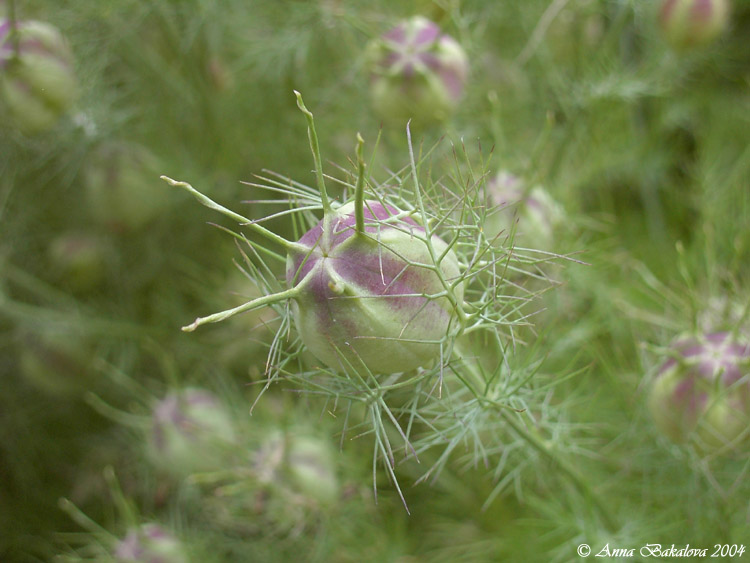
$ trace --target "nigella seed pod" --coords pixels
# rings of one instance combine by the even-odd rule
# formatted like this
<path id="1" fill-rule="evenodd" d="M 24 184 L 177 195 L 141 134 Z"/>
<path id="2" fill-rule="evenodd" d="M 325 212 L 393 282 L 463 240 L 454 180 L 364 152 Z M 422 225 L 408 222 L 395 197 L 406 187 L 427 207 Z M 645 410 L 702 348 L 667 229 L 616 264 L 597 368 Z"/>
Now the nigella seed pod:
<path id="1" fill-rule="evenodd" d="M 235 429 L 230 414 L 218 398 L 207 391 L 194 388 L 189 388 L 178 392 L 171 393 L 156 405 L 153 411 L 153 424 L 149 447 L 149 454 L 156 467 L 167 473 L 179 478 L 193 473 L 210 471 L 222 468 L 229 458 L 232 445 L 236 443 Z"/>
<path id="2" fill-rule="evenodd" d="M 707 452 L 725 447 L 734 448 L 750 442 L 750 341 L 735 336 L 728 332 L 718 332 L 695 337 L 681 338 L 672 344 L 669 357 L 663 364 L 652 387 L 649 399 L 649 408 L 655 423 L 659 430 L 674 442 L 683 442 L 692 439 L 700 449 Z"/>
<path id="3" fill-rule="evenodd" d="M 442 33 L 438 25 L 419 15 L 401 23 L 368 45 L 367 55 L 371 76 L 371 96 L 374 109 L 383 119 L 403 125 L 411 118 L 416 125 L 425 126 L 443 121 L 452 114 L 463 95 L 469 69 L 468 58 L 460 45 L 450 36 Z"/>
<path id="4" fill-rule="evenodd" d="M 728 0 L 664 0 L 659 16 L 659 23 L 665 37 L 670 44 L 677 49 L 687 49 L 708 44 L 723 32 L 729 22 L 730 5 Z"/>
<path id="5" fill-rule="evenodd" d="M 486 189 L 488 212 L 484 227 L 485 236 L 489 239 L 508 236 L 513 230 L 520 239 L 520 245 L 543 250 L 552 250 L 555 232 L 563 217 L 563 212 L 560 206 L 543 188 L 538 186 L 530 190 L 526 190 L 520 178 L 506 171 L 501 171 L 487 183 Z"/>
<path id="6" fill-rule="evenodd" d="M 457 325 L 456 305 L 463 301 L 463 286 L 459 283 L 451 288 L 452 301 L 447 295 L 444 282 L 451 285 L 461 277 L 458 258 L 436 234 L 430 237 L 437 265 L 429 250 L 424 228 L 395 208 L 368 200 L 364 204 L 364 233 L 356 232 L 355 202 L 347 203 L 322 220 L 299 240 L 305 251 L 292 251 L 288 254 L 286 276 L 288 286 L 299 290 L 292 304 L 296 325 L 303 342 L 318 359 L 330 367 L 361 370 L 365 366 L 374 374 L 405 372 L 432 363 L 440 357 L 441 344 Z"/>
<path id="7" fill-rule="evenodd" d="M 38 133 L 50 129 L 70 109 L 78 96 L 78 83 L 74 70 L 74 59 L 70 47 L 58 29 L 48 23 L 37 21 L 23 21 L 14 23 L 3 18 L 0 22 L 0 95 L 8 112 L 21 131 L 28 134 Z"/>
<path id="8" fill-rule="evenodd" d="M 145 524 L 137 528 L 131 529 L 124 538 L 116 546 L 114 555 L 118 563 L 186 563 L 188 559 L 182 544 L 177 538 L 158 524 Z"/>

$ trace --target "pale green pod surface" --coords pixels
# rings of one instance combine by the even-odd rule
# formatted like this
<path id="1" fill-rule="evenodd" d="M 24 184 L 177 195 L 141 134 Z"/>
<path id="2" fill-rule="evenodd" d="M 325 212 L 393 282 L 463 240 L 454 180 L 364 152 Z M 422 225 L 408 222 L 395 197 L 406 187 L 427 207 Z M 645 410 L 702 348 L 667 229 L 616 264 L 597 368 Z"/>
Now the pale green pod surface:
<path id="1" fill-rule="evenodd" d="M 3 19 L 0 23 L 0 94 L 8 112 L 21 130 L 25 133 L 33 134 L 49 129 L 70 109 L 78 97 L 79 89 L 72 52 L 61 33 L 52 25 L 37 21 L 17 22 L 18 57 L 16 55 L 11 22 Z"/>
<path id="2" fill-rule="evenodd" d="M 648 405 L 655 424 L 662 433 L 674 442 L 693 441 L 700 450 L 708 452 L 722 448 L 735 449 L 746 448 L 750 440 L 750 344 L 725 332 L 719 332 L 679 339 L 673 344 L 670 356 L 663 364 L 655 380 L 650 393 Z"/>
<path id="3" fill-rule="evenodd" d="M 126 536 L 117 545 L 114 553 L 117 563 L 187 563 L 189 560 L 181 543 L 177 538 L 158 524 L 145 524 L 137 528 L 131 529 Z"/>
<path id="4" fill-rule="evenodd" d="M 292 305 L 297 328 L 303 342 L 320 361 L 333 368 L 362 370 L 364 366 L 374 374 L 398 373 L 429 365 L 440 359 L 441 345 L 457 324 L 456 303 L 462 303 L 464 289 L 460 283 L 450 289 L 451 301 L 440 277 L 450 284 L 460 279 L 460 267 L 455 253 L 437 236 L 430 238 L 437 259 L 446 252 L 439 264 L 434 263 L 426 242 L 424 229 L 409 217 L 394 218 L 400 211 L 369 200 L 365 205 L 365 234 L 356 234 L 353 202 L 345 205 L 305 234 L 299 241 L 309 251 L 289 253 L 287 261 L 287 284 L 300 290 Z"/>

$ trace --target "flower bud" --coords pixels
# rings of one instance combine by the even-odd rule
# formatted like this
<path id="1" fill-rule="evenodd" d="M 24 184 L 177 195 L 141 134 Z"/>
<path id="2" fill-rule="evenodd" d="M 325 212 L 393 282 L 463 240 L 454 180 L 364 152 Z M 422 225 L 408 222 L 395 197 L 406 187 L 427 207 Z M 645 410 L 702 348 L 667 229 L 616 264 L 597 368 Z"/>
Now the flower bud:
<path id="1" fill-rule="evenodd" d="M 671 347 L 670 356 L 663 364 L 653 385 L 649 399 L 649 407 L 656 425 L 668 438 L 678 443 L 693 439 L 702 450 L 711 451 L 732 443 L 733 448 L 738 440 L 742 443 L 750 443 L 748 432 L 750 425 L 750 341 L 736 338 L 729 332 L 718 332 L 699 336 L 678 339 Z"/>
<path id="2" fill-rule="evenodd" d="M 728 24 L 730 8 L 729 0 L 665 0 L 662 5 L 659 17 L 659 24 L 668 42 L 677 49 L 686 49 L 708 44 L 724 31 Z"/>
<path id="3" fill-rule="evenodd" d="M 105 278 L 107 249 L 101 238 L 83 232 L 67 232 L 53 239 L 48 250 L 51 265 L 64 285 L 75 291 L 87 292 L 99 287 Z"/>
<path id="4" fill-rule="evenodd" d="M 115 558 L 118 563 L 186 563 L 188 559 L 180 541 L 162 527 L 156 524 L 145 524 L 137 528 L 131 529 L 123 540 L 118 543 L 115 550 Z"/>
<path id="5" fill-rule="evenodd" d="M 309 250 L 288 254 L 286 276 L 288 286 L 301 290 L 292 303 L 296 325 L 303 342 L 320 361 L 334 368 L 347 367 L 347 362 L 357 370 L 365 366 L 373 373 L 397 373 L 428 365 L 440 357 L 441 343 L 457 324 L 456 304 L 462 304 L 464 287 L 460 283 L 449 290 L 453 301 L 446 296 L 441 277 L 450 285 L 461 276 L 457 257 L 439 237 L 432 235 L 431 242 L 436 258 L 442 257 L 438 265 L 433 261 L 426 242 L 424 229 L 410 217 L 394 217 L 401 213 L 395 208 L 373 201 L 366 201 L 364 206 L 365 234 L 355 232 L 354 202 L 344 205 L 305 234 L 298 242 Z"/>
<path id="6" fill-rule="evenodd" d="M 469 70 L 468 59 L 463 49 L 452 37 L 442 33 L 438 25 L 419 15 L 402 22 L 369 45 L 367 54 L 371 76 L 371 96 L 374 109 L 383 118 L 401 125 L 411 118 L 418 125 L 425 126 L 445 120 L 454 110 L 462 97 Z"/>
<path id="7" fill-rule="evenodd" d="M 339 494 L 339 487 L 333 455 L 329 444 L 320 438 L 294 432 L 289 439 L 287 457 L 287 470 L 292 486 L 307 497 L 312 498 L 323 504 L 329 504 L 336 500 Z"/>
<path id="8" fill-rule="evenodd" d="M 118 142 L 107 142 L 98 147 L 91 156 L 84 171 L 84 178 L 89 209 L 92 215 L 97 222 L 117 232 L 129 232 L 143 227 L 158 216 L 168 203 L 168 193 L 158 178 L 162 171 L 160 162 L 146 149 L 140 145 Z"/>
<path id="9" fill-rule="evenodd" d="M 217 398 L 205 390 L 190 388 L 170 394 L 157 404 L 153 411 L 153 423 L 149 454 L 157 467 L 176 477 L 180 477 L 199 472 L 206 472 L 221 469 L 230 457 L 230 450 L 236 439 L 234 427 L 229 413 Z"/>
<path id="10" fill-rule="evenodd" d="M 554 241 L 555 230 L 562 220 L 563 213 L 560 207 L 542 187 L 535 187 L 530 192 L 525 192 L 522 180 L 509 172 L 501 171 L 487 183 L 486 190 L 489 209 L 484 227 L 485 237 L 491 239 L 503 233 L 507 235 L 515 228 L 517 237 L 521 237 L 521 246 L 550 251 Z"/>
<path id="11" fill-rule="evenodd" d="M 78 96 L 78 83 L 75 75 L 73 54 L 61 33 L 52 25 L 37 21 L 17 21 L 14 32 L 11 20 L 3 19 L 0 23 L 0 95 L 9 113 L 22 132 L 31 134 L 50 129 L 73 104 Z"/>

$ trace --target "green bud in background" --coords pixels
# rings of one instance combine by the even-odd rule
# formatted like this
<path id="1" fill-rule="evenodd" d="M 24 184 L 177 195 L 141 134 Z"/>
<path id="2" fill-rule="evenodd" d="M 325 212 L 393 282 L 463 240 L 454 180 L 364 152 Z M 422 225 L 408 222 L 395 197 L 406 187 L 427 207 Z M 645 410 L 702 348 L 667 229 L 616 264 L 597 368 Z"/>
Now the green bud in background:
<path id="1" fill-rule="evenodd" d="M 403 126 L 410 118 L 416 126 L 428 126 L 445 120 L 451 115 L 463 96 L 469 69 L 468 57 L 460 45 L 451 37 L 442 33 L 438 25 L 419 15 L 402 22 L 368 45 L 367 57 L 371 75 L 370 88 L 373 108 L 384 120 Z"/>
<path id="2" fill-rule="evenodd" d="M 157 468 L 177 478 L 200 472 L 207 472 L 225 468 L 231 456 L 231 449 L 237 440 L 234 426 L 229 411 L 214 395 L 202 389 L 188 388 L 181 391 L 172 392 L 156 405 L 153 411 L 153 423 L 149 443 L 149 456 Z"/>
<path id="3" fill-rule="evenodd" d="M 321 438 L 293 431 L 289 437 L 286 461 L 286 467 L 290 482 L 294 488 L 307 497 L 311 498 L 324 505 L 334 502 L 338 497 L 340 492 L 333 452 L 329 443 Z"/>
<path id="4" fill-rule="evenodd" d="M 74 68 L 74 59 L 70 47 L 58 29 L 48 23 L 37 21 L 19 21 L 14 25 L 9 19 L 1 19 L 0 24 L 0 98 L 12 120 L 23 133 L 30 134 L 38 133 L 51 129 L 65 113 L 69 111 L 78 96 L 79 87 Z"/>
<path id="5" fill-rule="evenodd" d="M 187 563 L 188 558 L 180 541 L 173 535 L 158 524 L 145 524 L 137 528 L 131 529 L 124 538 L 117 545 L 115 551 L 115 558 L 118 563 Z"/>
<path id="6" fill-rule="evenodd" d="M 70 231 L 60 235 L 51 241 L 48 251 L 50 263 L 53 271 L 64 286 L 76 292 L 88 292 L 100 287 L 106 276 L 106 262 L 108 249 L 102 238 L 92 234 L 74 231 Z"/>

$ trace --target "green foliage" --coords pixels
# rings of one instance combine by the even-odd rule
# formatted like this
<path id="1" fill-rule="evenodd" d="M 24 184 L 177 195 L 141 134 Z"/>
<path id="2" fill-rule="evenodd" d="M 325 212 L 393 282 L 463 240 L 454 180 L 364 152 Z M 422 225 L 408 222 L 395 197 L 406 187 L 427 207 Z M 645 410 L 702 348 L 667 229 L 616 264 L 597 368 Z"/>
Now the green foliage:
<path id="1" fill-rule="evenodd" d="M 128 532 L 153 522 L 175 536 L 191 561 L 321 561 L 571 561 L 579 544 L 636 549 L 648 543 L 709 548 L 718 543 L 747 544 L 750 455 L 746 446 L 711 454 L 661 436 L 648 409 L 648 395 L 670 344 L 678 335 L 750 330 L 750 97 L 750 3 L 734 0 L 728 28 L 708 45 L 675 51 L 659 30 L 657 3 L 621 0 L 513 1 L 431 0 L 359 2 L 278 0 L 122 0 L 5 0 L 0 13 L 54 24 L 64 35 L 75 59 L 76 98 L 49 130 L 20 130 L 0 96 L 0 561 L 109 561 Z M 460 330 L 444 340 L 436 363 L 402 374 L 368 373 L 349 362 L 348 369 L 321 366 L 297 335 L 284 276 L 287 250 L 331 208 L 337 208 L 360 191 L 411 214 L 455 249 L 465 282 Z M 416 15 L 427 16 L 461 44 L 471 62 L 465 95 L 452 117 L 440 126 L 410 132 L 384 121 L 371 109 L 366 45 L 402 19 Z M 169 471 L 152 461 L 147 443 L 154 405 L 175 390 L 203 387 L 221 400 L 236 433 L 220 469 Z M 543 189 L 561 210 L 544 252 L 529 237 L 522 220 L 485 233 L 492 210 L 487 185 L 501 172 L 512 174 L 526 190 Z M 189 334 L 179 328 L 220 309 L 241 312 Z M 158 176 L 189 181 L 206 208 Z M 315 116 L 316 137 L 297 105 L 295 89 Z"/>

